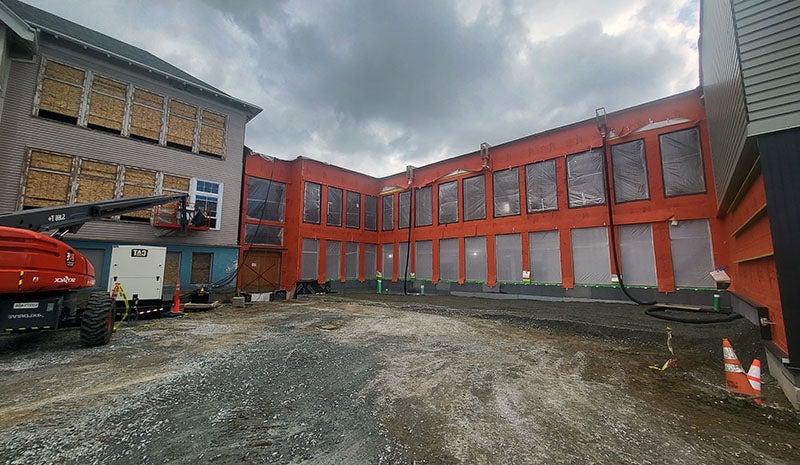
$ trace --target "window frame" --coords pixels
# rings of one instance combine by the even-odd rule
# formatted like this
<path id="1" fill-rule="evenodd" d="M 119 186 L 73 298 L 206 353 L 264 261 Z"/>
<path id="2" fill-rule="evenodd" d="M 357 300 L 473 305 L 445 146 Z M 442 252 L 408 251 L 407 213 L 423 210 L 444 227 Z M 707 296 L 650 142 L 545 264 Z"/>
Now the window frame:
<path id="1" fill-rule="evenodd" d="M 246 203 L 244 207 L 244 221 L 248 222 L 269 223 L 274 223 L 281 224 L 285 223 L 286 205 L 287 184 L 283 182 L 277 181 L 256 176 L 246 175 L 243 185 L 246 186 L 247 191 L 244 199 Z M 283 195 L 278 205 L 279 219 L 282 215 L 283 219 L 274 220 L 251 216 L 249 210 L 251 198 L 250 185 L 250 180 L 265 182 L 270 184 L 267 190 L 271 190 L 275 185 L 279 185 L 283 187 Z M 264 200 L 264 207 L 263 211 L 266 212 L 266 205 L 270 204 L 268 195 Z"/>
<path id="2" fill-rule="evenodd" d="M 210 252 L 200 252 L 192 251 L 192 254 L 190 264 L 190 284 L 197 285 L 207 285 L 213 282 L 213 275 L 214 253 Z M 194 279 L 194 259 L 196 255 L 205 255 L 209 256 L 208 281 L 206 282 L 196 282 Z"/>
<path id="3" fill-rule="evenodd" d="M 413 213 L 414 226 L 415 228 L 420 227 L 427 227 L 433 225 L 433 208 L 432 185 L 428 185 L 416 188 L 415 188 L 413 192 L 414 198 L 414 215 Z M 428 190 L 430 197 L 430 202 L 428 206 L 430 209 L 430 223 L 418 223 L 419 207 L 419 193 L 423 190 Z"/>
<path id="4" fill-rule="evenodd" d="M 520 192 L 519 175 L 519 166 L 513 166 L 506 168 L 497 170 L 492 172 L 492 194 L 493 218 L 503 218 L 517 216 L 522 216 L 522 204 L 520 198 L 521 190 Z M 505 171 L 515 171 L 516 173 L 517 184 L 518 212 L 505 215 L 498 215 L 495 203 L 495 196 L 496 192 L 495 185 L 496 185 L 495 178 L 496 173 L 501 173 Z"/>
<path id="5" fill-rule="evenodd" d="M 211 227 L 208 229 L 218 231 L 221 229 L 222 217 L 223 187 L 223 183 L 219 181 L 214 181 L 192 177 L 190 184 L 190 191 L 189 195 L 190 203 L 194 206 L 196 202 L 196 198 L 198 194 L 203 196 L 216 198 L 217 202 L 216 217 L 216 223 L 215 227 Z M 218 185 L 218 192 L 215 194 L 202 191 L 197 192 L 197 182 L 204 182 Z"/>
<path id="6" fill-rule="evenodd" d="M 413 194 L 412 190 L 406 190 L 398 193 L 397 215 L 397 229 L 406 229 L 410 228 L 413 221 L 415 221 L 414 215 L 412 215 L 413 211 L 412 204 L 413 200 L 412 199 Z M 407 217 L 409 220 L 409 224 L 404 226 L 400 223 L 403 211 L 401 199 L 404 194 L 408 196 L 408 205 L 409 213 Z"/>
<path id="7" fill-rule="evenodd" d="M 566 192 L 567 196 L 566 200 L 568 209 L 574 209 L 596 207 L 605 206 L 609 201 L 607 193 L 608 188 L 607 183 L 608 183 L 606 169 L 606 164 L 605 155 L 601 148 L 592 148 L 587 151 L 572 153 L 565 156 Z M 603 190 L 604 202 L 595 204 L 572 206 L 570 200 L 570 186 L 569 179 L 570 175 L 569 166 L 569 157 L 584 155 L 588 154 L 596 150 L 600 151 L 600 155 L 602 160 L 601 176 L 603 181 Z"/>
<path id="8" fill-rule="evenodd" d="M 322 221 L 322 205 L 321 201 L 323 184 L 305 180 L 303 184 L 303 208 L 302 221 L 303 223 L 321 225 Z M 315 185 L 319 187 L 318 197 L 318 202 L 319 208 L 317 221 L 310 221 L 306 219 L 305 211 L 306 211 L 305 205 L 306 199 L 306 191 L 309 184 Z"/>
<path id="9" fill-rule="evenodd" d="M 341 188 L 329 185 L 325 186 L 327 191 L 326 200 L 325 216 L 326 220 L 325 222 L 325 226 L 336 227 L 342 227 L 344 223 L 344 200 L 345 190 Z M 331 198 L 330 194 L 332 190 L 337 190 L 340 194 L 339 199 L 340 203 L 339 208 L 339 222 L 338 224 L 330 222 L 331 202 Z"/>
<path id="10" fill-rule="evenodd" d="M 389 194 L 378 197 L 380 198 L 380 223 L 381 231 L 391 231 L 395 229 L 395 216 L 394 210 L 395 200 L 395 194 Z M 387 229 L 386 226 L 384 207 L 385 199 L 390 199 L 392 219 L 391 217 L 391 224 Z"/>
<path id="11" fill-rule="evenodd" d="M 356 229 L 361 229 L 362 217 L 362 211 L 364 204 L 363 195 L 359 192 L 345 190 L 344 195 L 343 208 L 344 206 L 344 222 L 345 228 Z M 349 225 L 347 220 L 349 211 L 347 207 L 348 203 L 347 198 L 351 194 L 358 196 L 358 224 L 354 226 Z"/>
<path id="12" fill-rule="evenodd" d="M 437 224 L 440 225 L 455 224 L 460 222 L 459 208 L 458 204 L 460 200 L 458 179 L 450 181 L 442 182 L 437 184 Z M 452 184 L 455 184 L 456 194 L 455 199 L 456 203 L 455 210 L 455 215 L 456 217 L 454 221 L 443 222 L 441 212 L 442 214 L 442 205 L 441 198 L 442 192 L 441 190 L 443 186 L 447 186 Z"/>
<path id="13" fill-rule="evenodd" d="M 613 190 L 614 204 L 622 204 L 626 203 L 651 200 L 651 191 L 649 181 L 649 170 L 647 164 L 647 145 L 644 137 L 643 137 L 610 145 L 609 150 L 611 161 L 611 178 Z M 642 143 L 642 152 L 644 171 L 644 178 L 647 189 L 647 196 L 643 198 L 637 199 L 625 200 L 621 201 L 617 200 L 616 180 L 614 168 L 614 157 L 613 148 L 615 147 L 635 142 L 640 140 Z"/>
<path id="14" fill-rule="evenodd" d="M 702 138 L 699 126 L 695 125 L 687 128 L 675 130 L 658 134 L 658 144 L 659 148 L 658 152 L 660 164 L 660 170 L 662 182 L 662 190 L 665 198 L 671 198 L 695 195 L 703 195 L 708 194 L 708 182 L 705 170 L 706 169 L 705 164 Z M 667 189 L 664 174 L 664 167 L 663 156 L 661 148 L 661 138 L 664 136 L 690 130 L 696 130 L 697 132 L 700 163 L 700 167 L 703 178 L 704 187 L 703 191 L 686 194 L 681 194 L 667 195 L 666 190 Z"/>
<path id="15" fill-rule="evenodd" d="M 525 209 L 526 214 L 535 214 L 551 212 L 559 210 L 558 182 L 557 163 L 555 158 L 550 158 L 552 159 L 541 160 L 524 165 Z M 540 210 L 531 210 L 528 195 L 528 167 L 546 163 L 552 163 L 555 178 L 554 182 L 555 194 L 555 206 L 551 208 Z"/>
<path id="16" fill-rule="evenodd" d="M 376 232 L 379 231 L 380 224 L 379 219 L 380 215 L 379 214 L 381 207 L 379 200 L 379 196 L 364 194 L 364 206 L 363 211 L 364 221 L 364 231 L 372 231 Z M 374 213 L 375 223 L 375 227 L 373 228 L 368 227 L 367 222 L 367 204 L 369 198 L 375 199 L 375 206 Z"/>
<path id="17" fill-rule="evenodd" d="M 485 220 L 487 217 L 486 184 L 486 176 L 484 172 L 480 174 L 463 178 L 462 179 L 461 187 L 462 217 L 463 222 Z M 476 218 L 467 218 L 466 209 L 466 189 L 464 186 L 465 182 L 472 179 L 478 178 L 483 177 L 483 197 L 484 211 L 482 217 Z"/>

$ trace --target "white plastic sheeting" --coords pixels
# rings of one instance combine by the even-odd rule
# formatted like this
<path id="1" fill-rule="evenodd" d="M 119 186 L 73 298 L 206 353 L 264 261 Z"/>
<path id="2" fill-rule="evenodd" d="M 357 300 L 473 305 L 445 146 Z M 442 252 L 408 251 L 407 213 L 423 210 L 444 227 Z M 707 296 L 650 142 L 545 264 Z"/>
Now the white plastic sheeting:
<path id="1" fill-rule="evenodd" d="M 381 272 L 383 279 L 390 280 L 393 276 L 394 252 L 394 245 L 391 243 L 387 243 L 382 245 L 382 268 Z"/>
<path id="2" fill-rule="evenodd" d="M 415 212 L 415 226 L 431 226 L 433 221 L 432 210 L 432 186 L 427 186 L 416 190 L 415 196 L 416 195 L 414 208 Z"/>
<path id="3" fill-rule="evenodd" d="M 494 171 L 493 176 L 494 217 L 499 217 L 520 214 L 519 182 L 518 169 L 513 168 L 501 171 Z"/>
<path id="4" fill-rule="evenodd" d="M 342 189 L 332 187 L 328 187 L 327 194 L 327 225 L 336 226 L 342 226 L 342 207 L 343 193 Z"/>
<path id="5" fill-rule="evenodd" d="M 318 263 L 319 249 L 318 241 L 313 239 L 303 239 L 302 244 L 301 275 L 301 279 L 306 280 L 316 280 L 318 277 Z"/>
<path id="6" fill-rule="evenodd" d="M 496 271 L 497 281 L 514 282 L 522 282 L 522 255 L 521 234 L 495 235 L 495 251 Z"/>
<path id="7" fill-rule="evenodd" d="M 415 274 L 417 279 L 430 280 L 432 279 L 432 262 L 433 258 L 432 247 L 432 241 L 417 241 L 414 246 L 415 254 Z"/>
<path id="8" fill-rule="evenodd" d="M 337 241 L 326 241 L 326 280 L 339 280 L 340 274 L 341 252 L 341 242 Z"/>
<path id="9" fill-rule="evenodd" d="M 618 229 L 618 240 L 621 259 L 621 271 L 624 283 L 631 285 L 653 286 L 657 284 L 652 232 L 651 224 L 635 224 L 633 225 L 621 225 Z"/>
<path id="10" fill-rule="evenodd" d="M 376 244 L 364 244 L 364 261 L 365 279 L 372 279 L 376 277 L 377 249 Z"/>
<path id="11" fill-rule="evenodd" d="M 438 212 L 439 215 L 438 220 L 439 224 L 453 223 L 458 222 L 458 194 L 457 181 L 453 181 L 438 185 L 438 199 L 439 203 Z"/>
<path id="12" fill-rule="evenodd" d="M 485 175 L 481 175 L 463 179 L 464 214 L 464 221 L 469 220 L 484 219 L 486 215 Z"/>
<path id="13" fill-rule="evenodd" d="M 406 271 L 406 265 L 407 261 L 411 257 L 407 256 L 408 252 L 408 243 L 403 242 L 399 244 L 398 269 L 398 276 L 400 280 L 404 279 Z M 409 263 L 408 271 L 409 280 L 411 275 L 412 271 Z"/>
<path id="14" fill-rule="evenodd" d="M 378 214 L 377 197 L 368 195 L 365 195 L 365 201 L 364 226 L 366 230 L 375 231 L 377 230 L 377 222 Z"/>
<path id="15" fill-rule="evenodd" d="M 247 177 L 247 216 L 256 219 L 282 222 L 285 218 L 285 200 L 286 187 L 284 183 L 251 177 Z"/>
<path id="16" fill-rule="evenodd" d="M 669 196 L 685 195 L 706 192 L 699 136 L 697 128 L 660 135 L 660 146 L 665 194 Z"/>
<path id="17" fill-rule="evenodd" d="M 608 232 L 606 227 L 571 229 L 574 280 L 576 284 L 611 284 L 610 259 L 608 240 Z"/>
<path id="18" fill-rule="evenodd" d="M 679 221 L 676 226 L 670 223 L 669 227 L 674 277 L 676 287 L 715 287 L 715 282 L 709 273 L 714 270 L 709 224 L 707 220 L 690 220 L 688 221 Z"/>
<path id="19" fill-rule="evenodd" d="M 408 228 L 410 223 L 411 199 L 411 192 L 409 191 L 399 193 L 399 207 L 398 218 L 399 228 Z"/>
<path id="20" fill-rule="evenodd" d="M 455 282 L 459 280 L 459 260 L 458 239 L 444 239 L 439 241 L 439 279 L 442 281 L 448 281 Z"/>
<path id="21" fill-rule="evenodd" d="M 283 244 L 283 228 L 281 227 L 251 224 L 245 224 L 245 243 L 256 244 L 281 245 Z"/>
<path id="22" fill-rule="evenodd" d="M 359 262 L 359 244 L 354 242 L 347 242 L 345 252 L 345 277 L 348 279 L 357 279 L 359 270 L 358 268 Z"/>
<path id="23" fill-rule="evenodd" d="M 586 152 L 567 156 L 569 207 L 577 207 L 605 204 L 605 189 L 603 165 L 603 151 L 597 149 Z"/>
<path id="24" fill-rule="evenodd" d="M 539 212 L 553 210 L 557 210 L 557 186 L 555 160 L 548 160 L 528 165 L 525 167 L 526 180 L 526 186 L 527 212 Z"/>
<path id="25" fill-rule="evenodd" d="M 486 237 L 469 237 L 465 239 L 465 261 L 466 281 L 486 282 L 487 274 L 487 266 Z"/>
<path id="26" fill-rule="evenodd" d="M 551 283 L 562 283 L 562 278 L 560 248 L 560 239 L 558 231 L 529 232 L 529 256 L 531 268 L 531 279 L 534 282 Z"/>
<path id="27" fill-rule="evenodd" d="M 303 222 L 314 223 L 319 224 L 321 219 L 321 185 L 305 181 L 304 193 Z"/>
<path id="28" fill-rule="evenodd" d="M 359 193 L 347 191 L 346 196 L 346 226 L 353 228 L 360 228 L 360 216 L 361 194 Z"/>
<path id="29" fill-rule="evenodd" d="M 381 198 L 382 206 L 382 230 L 389 230 L 393 229 L 394 221 L 394 195 L 388 195 Z"/>
<path id="30" fill-rule="evenodd" d="M 643 139 L 612 146 L 611 150 L 612 158 L 615 199 L 617 203 L 649 198 L 649 192 L 644 143 Z"/>

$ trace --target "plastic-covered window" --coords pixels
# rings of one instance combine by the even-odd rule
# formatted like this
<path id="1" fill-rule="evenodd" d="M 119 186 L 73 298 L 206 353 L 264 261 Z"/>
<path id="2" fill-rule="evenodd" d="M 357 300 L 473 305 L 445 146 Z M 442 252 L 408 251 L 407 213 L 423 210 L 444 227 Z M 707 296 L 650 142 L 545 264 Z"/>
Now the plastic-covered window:
<path id="1" fill-rule="evenodd" d="M 377 244 L 364 244 L 364 265 L 365 279 L 374 279 L 376 276 L 377 250 Z"/>
<path id="2" fill-rule="evenodd" d="M 433 257 L 432 250 L 432 241 L 417 241 L 414 248 L 415 252 L 415 274 L 417 279 L 428 280 L 432 280 L 432 261 Z"/>
<path id="3" fill-rule="evenodd" d="M 615 199 L 617 203 L 635 200 L 648 199 L 649 193 L 645 155 L 644 140 L 638 140 L 616 145 L 611 148 Z"/>
<path id="4" fill-rule="evenodd" d="M 394 210 L 394 196 L 392 195 L 382 196 L 382 230 L 393 230 L 394 216 L 393 214 Z"/>
<path id="5" fill-rule="evenodd" d="M 404 242 L 399 243 L 398 272 L 398 276 L 400 280 L 404 279 L 406 272 L 406 265 L 408 262 L 409 266 L 407 271 L 409 278 L 412 271 L 410 267 L 410 263 L 408 260 L 408 254 L 409 252 L 408 247 L 408 243 Z"/>
<path id="6" fill-rule="evenodd" d="M 676 226 L 670 223 L 669 227 L 674 277 L 676 287 L 715 287 L 715 282 L 709 273 L 714 270 L 709 224 L 707 220 L 680 221 Z"/>
<path id="7" fill-rule="evenodd" d="M 360 228 L 360 216 L 361 194 L 356 192 L 352 192 L 348 191 L 346 194 L 346 226 L 350 228 Z"/>
<path id="8" fill-rule="evenodd" d="M 495 235 L 496 274 L 498 281 L 513 282 L 518 282 L 522 281 L 522 259 L 521 234 Z"/>
<path id="9" fill-rule="evenodd" d="M 438 194 L 439 204 L 438 211 L 439 215 L 438 220 L 439 224 L 454 223 L 458 221 L 458 194 L 457 181 L 453 181 L 438 185 Z"/>
<path id="10" fill-rule="evenodd" d="M 498 217 L 520 214 L 519 182 L 518 169 L 516 168 L 506 170 L 493 172 L 494 217 Z"/>
<path id="11" fill-rule="evenodd" d="M 561 283 L 562 279 L 560 249 L 560 239 L 558 231 L 529 232 L 529 253 L 531 276 L 532 282 L 551 283 Z"/>
<path id="12" fill-rule="evenodd" d="M 269 226 L 262 224 L 245 224 L 245 242 L 252 244 L 283 245 L 283 227 Z"/>
<path id="13" fill-rule="evenodd" d="M 485 219 L 486 215 L 485 176 L 481 175 L 463 179 L 464 217 L 464 221 L 480 219 Z"/>
<path id="14" fill-rule="evenodd" d="M 315 183 L 307 182 L 306 181 L 304 189 L 304 199 L 303 222 L 320 224 L 321 216 L 320 210 L 321 208 L 321 186 Z"/>
<path id="15" fill-rule="evenodd" d="M 408 228 L 410 223 L 411 205 L 410 206 L 411 196 L 411 192 L 409 191 L 399 193 L 398 203 L 399 201 L 398 224 L 398 228 Z"/>
<path id="16" fill-rule="evenodd" d="M 394 253 L 393 243 L 387 243 L 382 245 L 382 271 L 381 269 L 382 278 L 387 280 L 392 279 L 393 275 Z"/>
<path id="17" fill-rule="evenodd" d="M 666 197 L 701 193 L 706 191 L 699 135 L 697 128 L 660 135 L 660 146 L 665 193 Z"/>
<path id="18" fill-rule="evenodd" d="M 365 195 L 365 207 L 364 220 L 365 224 L 364 226 L 366 230 L 375 231 L 377 230 L 378 206 L 377 197 L 368 195 Z"/>
<path id="19" fill-rule="evenodd" d="M 326 279 L 334 281 L 339 279 L 340 271 L 341 249 L 341 242 L 337 241 L 326 241 Z"/>
<path id="20" fill-rule="evenodd" d="M 567 156 L 569 207 L 579 207 L 593 205 L 600 205 L 605 203 L 605 189 L 603 165 L 603 150 L 593 150 L 586 152 Z"/>
<path id="21" fill-rule="evenodd" d="M 459 262 L 458 239 L 444 239 L 439 241 L 439 280 L 444 281 L 457 282 L 459 279 Z"/>
<path id="22" fill-rule="evenodd" d="M 428 226 L 432 225 L 432 186 L 425 186 L 427 187 L 420 188 L 416 190 L 415 209 L 415 226 Z"/>
<path id="23" fill-rule="evenodd" d="M 285 199 L 286 187 L 284 183 L 251 177 L 247 177 L 247 216 L 254 219 L 283 222 L 285 218 Z"/>
<path id="24" fill-rule="evenodd" d="M 342 200 L 343 192 L 341 189 L 333 187 L 328 187 L 327 206 L 327 225 L 332 226 L 342 226 Z"/>
<path id="25" fill-rule="evenodd" d="M 358 243 L 352 242 L 347 242 L 345 252 L 345 275 L 346 279 L 357 279 L 359 270 L 358 268 L 359 262 L 359 258 L 358 251 L 359 253 Z"/>
<path id="26" fill-rule="evenodd" d="M 306 280 L 316 280 L 318 277 L 318 257 L 319 253 L 318 246 L 318 241 L 313 239 L 303 239 L 302 244 L 301 275 L 301 279 Z"/>
<path id="27" fill-rule="evenodd" d="M 527 209 L 528 213 L 553 210 L 557 210 L 557 196 L 556 171 L 555 160 L 548 160 L 528 165 L 525 167 L 526 181 L 526 187 Z"/>
<path id="28" fill-rule="evenodd" d="M 652 233 L 652 229 L 650 224 L 619 225 L 618 232 L 619 249 L 621 260 L 621 272 L 624 283 L 629 285 L 656 286 L 656 272 Z"/>
<path id="29" fill-rule="evenodd" d="M 465 277 L 467 281 L 486 282 L 487 268 L 486 237 L 469 237 L 465 239 L 465 269 L 466 275 Z"/>
<path id="30" fill-rule="evenodd" d="M 608 232 L 606 227 L 589 228 L 575 229 L 571 230 L 572 242 L 573 264 L 574 280 L 576 284 L 611 284 L 610 257 L 608 243 Z"/>

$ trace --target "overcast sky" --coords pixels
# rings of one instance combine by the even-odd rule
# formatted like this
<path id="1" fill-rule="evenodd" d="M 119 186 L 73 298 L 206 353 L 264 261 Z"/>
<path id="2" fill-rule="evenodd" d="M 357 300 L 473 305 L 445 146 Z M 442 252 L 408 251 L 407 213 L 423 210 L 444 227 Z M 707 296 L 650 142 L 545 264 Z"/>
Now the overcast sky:
<path id="1" fill-rule="evenodd" d="M 591 117 L 600 105 L 611 111 L 697 87 L 698 2 L 694 0 L 452 0 L 247 1 L 243 0 L 23 0 L 54 13 L 147 50 L 232 95 L 265 108 L 247 127 L 246 144 L 256 151 L 283 158 L 305 155 L 377 176 L 402 171 L 407 164 L 417 165 L 476 150 L 484 140 L 494 145 L 535 132 Z"/>

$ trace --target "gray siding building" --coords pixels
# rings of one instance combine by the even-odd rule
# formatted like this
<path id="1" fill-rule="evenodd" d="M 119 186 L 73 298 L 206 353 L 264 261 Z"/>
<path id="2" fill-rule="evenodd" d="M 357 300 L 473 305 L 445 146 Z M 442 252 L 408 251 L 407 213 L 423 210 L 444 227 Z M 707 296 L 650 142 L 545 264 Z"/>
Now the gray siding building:
<path id="1" fill-rule="evenodd" d="M 729 238 L 732 260 L 731 274 L 734 302 L 760 326 L 765 338 L 770 373 L 777 378 L 790 400 L 800 409 L 800 285 L 800 248 L 797 241 L 800 236 L 800 0 L 703 0 L 701 12 L 700 62 L 702 88 L 708 120 L 719 215 L 730 224 Z M 756 311 L 767 313 L 758 319 Z"/>
<path id="2" fill-rule="evenodd" d="M 87 224 L 68 240 L 95 264 L 99 286 L 105 286 L 111 247 L 116 244 L 143 244 L 167 246 L 166 284 L 201 285 L 222 281 L 236 269 L 242 166 L 245 124 L 262 110 L 222 92 L 147 52 L 15 0 L 0 0 L 0 9 L 21 20 L 35 36 L 25 48 L 25 38 L 6 32 L 5 37 L 13 37 L 14 54 L 9 55 L 4 45 L 3 65 L 8 77 L 3 82 L 0 121 L 0 211 L 176 192 L 188 193 L 192 207 L 207 213 L 210 229 L 185 233 L 173 229 L 174 210 L 167 207 Z"/>

